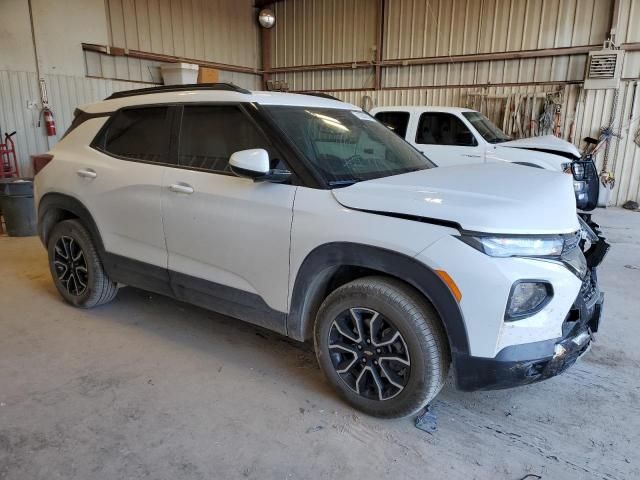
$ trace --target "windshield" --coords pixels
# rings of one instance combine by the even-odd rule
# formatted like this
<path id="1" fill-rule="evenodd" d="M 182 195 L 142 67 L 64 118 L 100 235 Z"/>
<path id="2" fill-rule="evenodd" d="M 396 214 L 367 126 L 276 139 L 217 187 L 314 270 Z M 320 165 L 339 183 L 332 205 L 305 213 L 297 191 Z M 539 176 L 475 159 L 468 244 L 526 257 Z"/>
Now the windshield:
<path id="1" fill-rule="evenodd" d="M 321 108 L 290 106 L 269 106 L 264 109 L 269 113 L 277 125 L 306 158 L 322 175 L 330 186 L 348 185 L 356 182 L 405 173 L 435 167 L 432 162 L 386 127 L 364 112 L 330 108 Z"/>
<path id="2" fill-rule="evenodd" d="M 473 126 L 486 141 L 490 143 L 499 143 L 511 140 L 511 138 L 507 135 L 484 115 L 478 112 L 462 112 L 462 114 Z"/>

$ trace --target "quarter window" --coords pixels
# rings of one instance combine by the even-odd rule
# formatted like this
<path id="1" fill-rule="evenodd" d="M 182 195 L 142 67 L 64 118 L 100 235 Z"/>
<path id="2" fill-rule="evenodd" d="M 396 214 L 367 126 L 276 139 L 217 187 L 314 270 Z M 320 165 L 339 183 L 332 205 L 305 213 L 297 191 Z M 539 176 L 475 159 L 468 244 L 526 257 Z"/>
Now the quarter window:
<path id="1" fill-rule="evenodd" d="M 262 148 L 268 150 L 272 163 L 272 168 L 283 168 L 279 163 L 275 154 L 269 143 L 258 129 L 242 111 L 237 106 L 185 106 L 182 119 L 179 150 L 179 164 L 187 167 L 203 169 L 215 172 L 230 172 L 228 162 L 230 157 L 234 152 L 247 149 Z"/>
<path id="2" fill-rule="evenodd" d="M 477 146 L 477 142 L 472 133 L 461 120 L 457 117 L 448 113 L 438 112 L 428 112 L 421 115 L 416 136 L 416 143 L 421 144 L 450 145 L 448 146 Z"/>
<path id="3" fill-rule="evenodd" d="M 408 124 L 410 116 L 409 112 L 384 111 L 376 113 L 375 118 L 395 133 L 399 135 L 400 137 L 405 138 Z"/>
<path id="4" fill-rule="evenodd" d="M 98 140 L 96 147 L 110 154 L 130 159 L 158 163 L 167 163 L 169 156 L 169 140 L 170 124 L 168 107 L 144 107 L 146 108 L 126 109 L 118 111 Z"/>

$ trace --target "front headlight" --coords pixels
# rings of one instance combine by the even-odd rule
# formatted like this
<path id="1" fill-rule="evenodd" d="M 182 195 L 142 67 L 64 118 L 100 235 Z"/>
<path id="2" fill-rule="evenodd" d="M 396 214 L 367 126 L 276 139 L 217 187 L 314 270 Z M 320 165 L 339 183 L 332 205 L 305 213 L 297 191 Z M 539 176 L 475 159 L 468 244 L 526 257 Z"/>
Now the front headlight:
<path id="1" fill-rule="evenodd" d="M 581 227 L 581 234 L 582 238 L 587 240 L 592 243 L 598 242 L 598 236 L 588 224 L 578 215 L 578 219 Z"/>
<path id="2" fill-rule="evenodd" d="M 577 245 L 562 254 L 561 259 L 562 261 L 578 278 L 583 279 L 587 271 L 588 267 L 586 259 L 581 249 Z"/>
<path id="3" fill-rule="evenodd" d="M 557 256 L 561 255 L 564 245 L 564 239 L 560 236 L 539 237 L 495 236 L 463 236 L 459 239 L 488 255 L 493 257 L 534 256 Z"/>
<path id="4" fill-rule="evenodd" d="M 492 257 L 539 257 L 546 260 L 561 262 L 572 272 L 582 280 L 588 268 L 585 257 L 580 247 L 579 241 L 581 236 L 577 234 L 560 236 L 555 235 L 540 237 L 516 236 L 492 236 L 464 235 L 457 238 L 478 250 Z"/>

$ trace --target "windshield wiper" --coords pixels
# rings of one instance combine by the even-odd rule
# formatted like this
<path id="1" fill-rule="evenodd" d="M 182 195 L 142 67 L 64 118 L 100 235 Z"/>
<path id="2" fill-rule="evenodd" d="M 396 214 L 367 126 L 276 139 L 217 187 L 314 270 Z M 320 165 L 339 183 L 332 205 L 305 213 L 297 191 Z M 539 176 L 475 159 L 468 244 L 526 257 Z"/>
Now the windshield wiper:
<path id="1" fill-rule="evenodd" d="M 330 187 L 339 186 L 349 186 L 354 184 L 360 181 L 361 180 L 354 179 L 350 179 L 348 180 L 339 180 L 329 181 L 328 184 Z"/>
<path id="2" fill-rule="evenodd" d="M 496 137 L 488 141 L 488 143 L 495 144 L 506 142 L 512 139 L 510 137 L 504 138 Z"/>

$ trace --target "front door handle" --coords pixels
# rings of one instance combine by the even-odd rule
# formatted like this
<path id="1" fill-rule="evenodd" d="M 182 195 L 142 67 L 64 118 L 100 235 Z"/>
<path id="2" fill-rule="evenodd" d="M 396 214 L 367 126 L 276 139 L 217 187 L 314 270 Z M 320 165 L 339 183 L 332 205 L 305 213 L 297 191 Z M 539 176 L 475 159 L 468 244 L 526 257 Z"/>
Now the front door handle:
<path id="1" fill-rule="evenodd" d="M 85 178 L 93 179 L 97 177 L 97 173 L 93 170 L 88 168 L 86 169 L 81 169 L 76 172 L 78 176 Z"/>
<path id="2" fill-rule="evenodd" d="M 168 188 L 173 192 L 178 193 L 191 194 L 195 191 L 194 190 L 190 185 L 182 184 L 173 184 Z"/>

